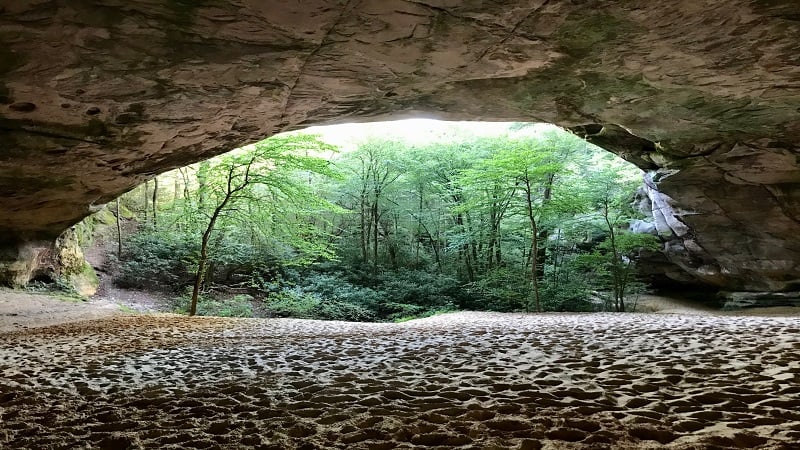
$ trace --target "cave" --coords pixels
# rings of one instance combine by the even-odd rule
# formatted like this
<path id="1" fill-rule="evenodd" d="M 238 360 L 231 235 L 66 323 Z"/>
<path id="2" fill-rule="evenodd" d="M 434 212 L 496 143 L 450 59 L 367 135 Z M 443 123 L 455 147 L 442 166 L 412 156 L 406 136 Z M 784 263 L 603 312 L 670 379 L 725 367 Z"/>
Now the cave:
<path id="1" fill-rule="evenodd" d="M 423 116 L 451 120 L 545 122 L 557 124 L 637 165 L 646 172 L 645 190 L 658 231 L 668 241 L 656 270 L 664 283 L 723 292 L 738 305 L 790 304 L 800 297 L 800 22 L 796 0 L 665 1 L 540 0 L 497 2 L 438 0 L 312 0 L 293 2 L 242 0 L 71 0 L 2 1 L 0 8 L 0 284 L 22 285 L 64 270 L 60 265 L 84 266 L 82 256 L 61 245 L 75 237 L 63 232 L 113 199 L 159 174 L 282 132 L 318 125 Z M 402 324 L 374 324 L 130 315 L 63 323 L 66 306 L 55 300 L 35 313 L 55 319 L 54 326 L 0 330 L 0 444 L 5 448 L 246 448 L 269 449 L 366 448 L 795 448 L 800 440 L 798 330 L 797 317 L 663 314 L 543 315 L 463 313 Z M 21 291 L 4 290 L 0 303 L 25 306 Z M 22 319 L 14 314 L 0 316 L 0 325 Z"/>
<path id="2" fill-rule="evenodd" d="M 492 3 L 469 1 L 317 1 L 302 2 L 212 1 L 129 2 L 79 0 L 70 2 L 3 2 L 0 12 L 0 194 L 0 278 L 6 284 L 24 284 L 37 274 L 37 263 L 63 231 L 114 198 L 159 173 L 213 156 L 277 133 L 315 125 L 419 116 L 464 120 L 550 122 L 569 129 L 647 171 L 645 187 L 661 234 L 670 237 L 660 269 L 667 281 L 739 294 L 765 305 L 770 298 L 797 299 L 800 288 L 800 54 L 800 25 L 794 1 L 733 0 L 721 3 L 575 0 Z"/>

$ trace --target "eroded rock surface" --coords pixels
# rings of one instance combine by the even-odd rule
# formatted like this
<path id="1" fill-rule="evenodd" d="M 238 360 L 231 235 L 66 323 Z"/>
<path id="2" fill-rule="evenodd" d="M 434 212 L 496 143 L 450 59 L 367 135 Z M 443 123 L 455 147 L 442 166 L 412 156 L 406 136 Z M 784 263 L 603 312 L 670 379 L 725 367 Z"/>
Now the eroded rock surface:
<path id="1" fill-rule="evenodd" d="M 669 226 L 668 256 L 694 280 L 732 290 L 790 290 L 800 285 L 800 149 L 800 17 L 794 0 L 670 1 L 539 0 L 497 3 L 441 0 L 257 1 L 28 1 L 0 0 L 0 229 L 2 245 L 15 248 L 24 242 L 50 240 L 99 206 L 157 173 L 205 158 L 278 132 L 324 123 L 404 117 L 418 113 L 453 119 L 545 121 L 569 127 L 647 169 L 653 209 Z"/>

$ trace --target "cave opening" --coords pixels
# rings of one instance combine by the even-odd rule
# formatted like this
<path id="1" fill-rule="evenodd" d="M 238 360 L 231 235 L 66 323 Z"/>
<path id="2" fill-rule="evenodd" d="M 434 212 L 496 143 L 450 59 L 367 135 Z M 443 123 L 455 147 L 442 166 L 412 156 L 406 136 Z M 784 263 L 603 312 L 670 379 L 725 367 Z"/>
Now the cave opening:
<path id="1" fill-rule="evenodd" d="M 608 280 L 609 242 L 594 233 L 604 225 L 601 189 L 582 189 L 600 167 L 591 160 L 554 179 L 549 201 L 544 201 L 548 175 L 575 158 L 542 161 L 547 169 L 508 176 L 525 151 L 463 162 L 472 147 L 413 153 L 395 158 L 340 157 L 345 174 L 327 178 L 333 163 L 308 158 L 326 153 L 280 154 L 269 141 L 258 152 L 245 149 L 168 175 L 154 176 L 263 136 L 326 121 L 424 112 L 476 119 L 545 120 L 557 123 L 646 170 L 644 186 L 656 232 L 664 242 L 663 265 L 652 266 L 665 286 L 700 285 L 728 291 L 735 306 L 800 305 L 800 146 L 797 0 L 446 2 L 441 1 L 197 2 L 3 1 L 0 14 L 0 284 L 29 282 L 40 265 L 71 260 L 70 278 L 80 272 L 81 254 L 52 247 L 58 235 L 91 213 L 97 246 L 116 277 L 101 290 L 125 286 L 161 289 L 164 311 L 187 311 L 189 295 L 200 295 L 196 314 L 392 321 L 367 323 L 297 320 L 245 320 L 118 313 L 129 290 L 104 291 L 100 297 L 111 299 L 96 322 L 89 302 L 43 302 L 14 291 L 0 290 L 0 447 L 17 448 L 565 448 L 796 448 L 800 437 L 797 311 L 725 313 L 670 306 L 660 314 L 623 314 L 440 312 L 480 304 L 499 311 L 537 309 L 536 282 L 543 308 L 619 307 L 609 288 L 589 289 Z M 375 193 L 373 179 L 388 167 L 416 166 Z M 254 185 L 238 188 L 253 164 L 271 167 Z M 445 181 L 422 183 L 424 177 L 455 166 Z M 149 185 L 113 200 L 147 178 Z M 610 224 L 607 232 L 631 236 Z"/>
<path id="2" fill-rule="evenodd" d="M 41 284 L 39 285 L 51 286 L 56 284 L 56 278 L 50 273 L 41 272 L 34 274 L 30 281 L 30 284 L 34 285 Z"/>
<path id="3" fill-rule="evenodd" d="M 121 216 L 127 213 L 139 231 L 128 238 L 115 281 L 123 287 L 192 290 L 191 299 L 178 309 L 194 314 L 265 315 L 364 321 L 404 320 L 450 310 L 541 311 L 631 311 L 656 279 L 637 267 L 644 255 L 657 255 L 662 243 L 650 214 L 651 204 L 641 187 L 643 170 L 584 139 L 589 134 L 601 135 L 601 127 L 587 127 L 575 133 L 550 124 L 509 122 L 450 122 L 427 119 L 319 126 L 275 136 L 223 155 L 160 175 L 122 196 Z"/>

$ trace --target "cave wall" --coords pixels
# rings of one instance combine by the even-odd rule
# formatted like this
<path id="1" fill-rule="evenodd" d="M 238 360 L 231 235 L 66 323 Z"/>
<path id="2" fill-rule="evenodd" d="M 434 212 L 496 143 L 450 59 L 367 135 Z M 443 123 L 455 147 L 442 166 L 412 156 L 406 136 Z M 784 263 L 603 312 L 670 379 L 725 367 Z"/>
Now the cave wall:
<path id="1" fill-rule="evenodd" d="M 800 290 L 800 45 L 800 17 L 795 0 L 681 0 L 667 1 L 536 0 L 501 2 L 429 0 L 256 1 L 116 0 L 0 0 L 0 207 L 0 255 L 18 254 L 35 243 L 53 241 L 63 230 L 122 193 L 158 173 L 215 155 L 279 132 L 320 124 L 424 116 L 446 119 L 544 121 L 568 127 L 647 170 L 649 195 L 670 239 L 665 255 L 685 271 L 681 276 L 729 290 Z"/>

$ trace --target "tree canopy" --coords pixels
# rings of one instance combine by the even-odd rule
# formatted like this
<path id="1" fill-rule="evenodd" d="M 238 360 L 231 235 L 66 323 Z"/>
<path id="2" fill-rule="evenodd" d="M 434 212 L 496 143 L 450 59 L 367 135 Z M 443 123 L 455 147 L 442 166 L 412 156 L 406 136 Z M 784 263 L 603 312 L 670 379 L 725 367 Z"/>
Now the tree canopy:
<path id="1" fill-rule="evenodd" d="M 171 269 L 171 281 L 160 284 L 180 290 L 192 286 L 190 313 L 207 297 L 222 293 L 246 295 L 264 314 L 356 320 L 392 320 L 449 309 L 522 310 L 630 310 L 628 299 L 641 289 L 634 274 L 639 249 L 657 247 L 657 237 L 630 233 L 626 224 L 638 214 L 630 205 L 641 178 L 638 170 L 561 129 L 536 130 L 516 125 L 497 137 L 450 135 L 448 139 L 419 145 L 388 138 L 368 138 L 351 151 L 339 152 L 317 136 L 296 133 L 274 137 L 243 149 L 160 177 L 160 199 L 153 195 L 152 210 L 124 262 L 120 283 L 137 285 L 136 270 L 146 273 L 156 263 Z M 146 249 L 160 241 L 172 243 L 175 262 Z M 146 186 L 144 195 L 133 193 L 128 199 L 151 198 Z"/>

